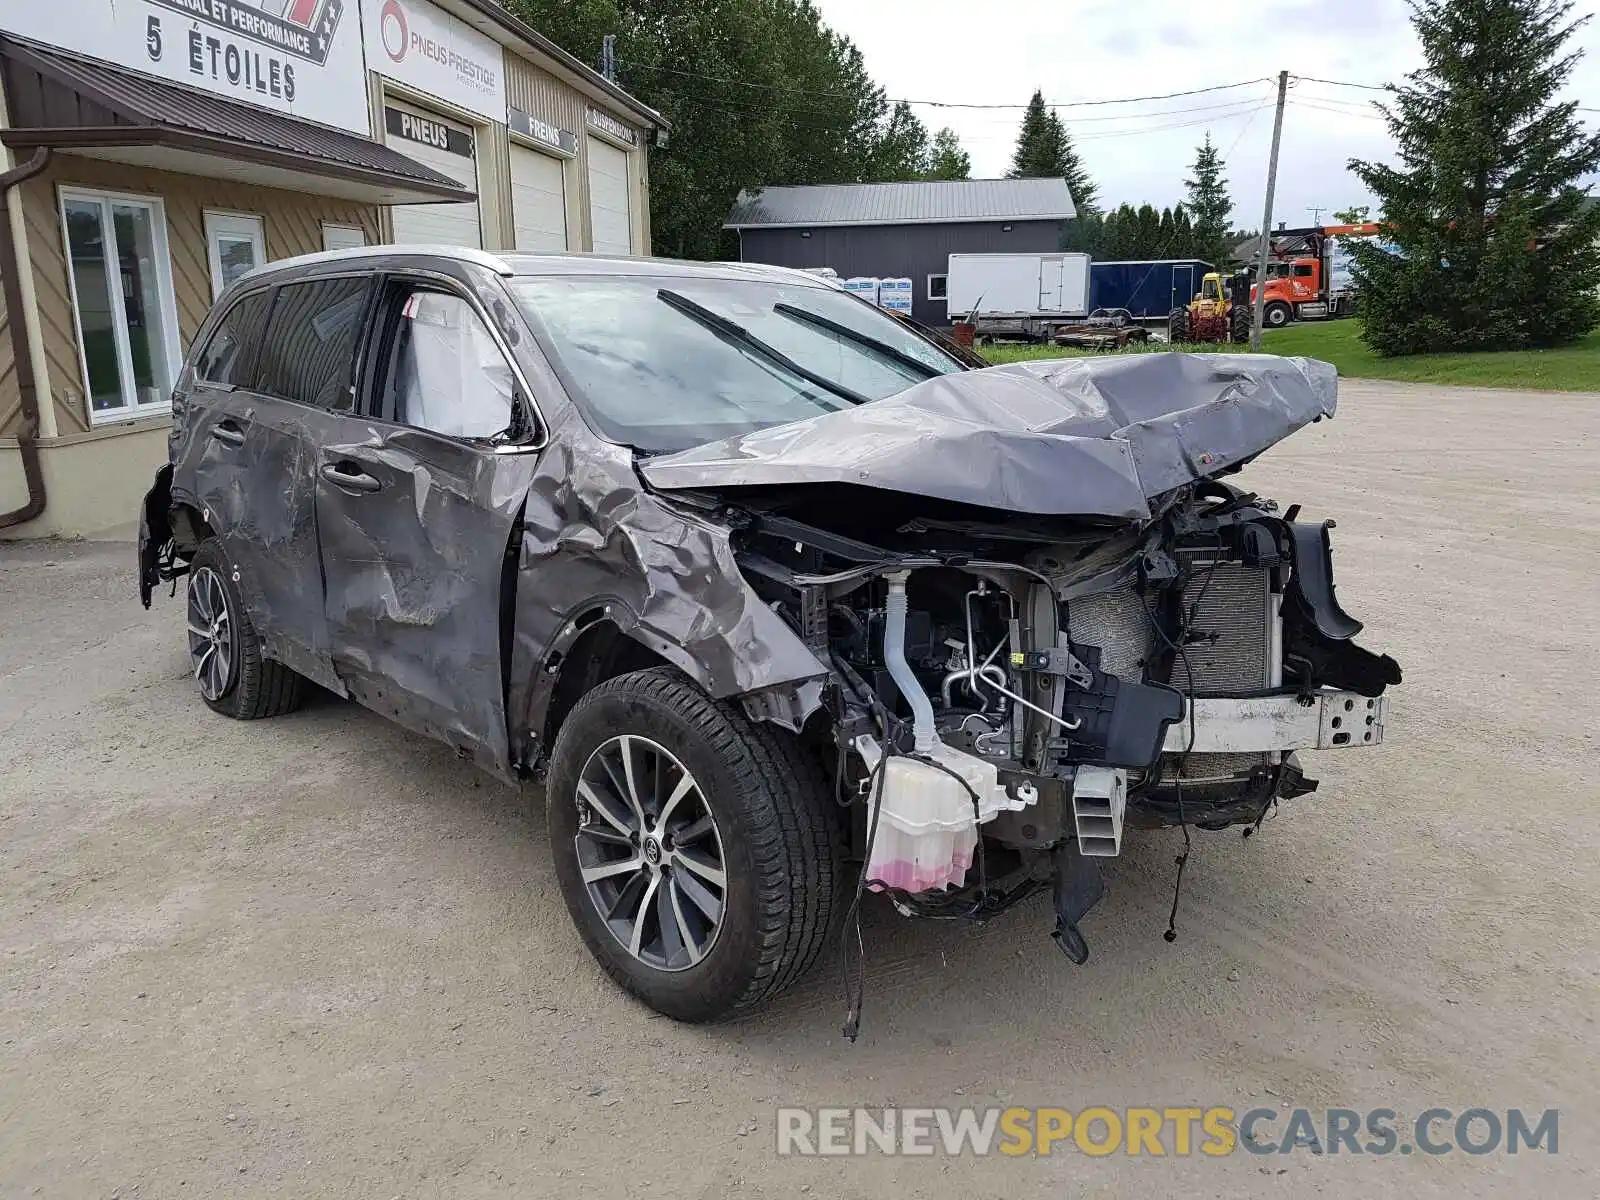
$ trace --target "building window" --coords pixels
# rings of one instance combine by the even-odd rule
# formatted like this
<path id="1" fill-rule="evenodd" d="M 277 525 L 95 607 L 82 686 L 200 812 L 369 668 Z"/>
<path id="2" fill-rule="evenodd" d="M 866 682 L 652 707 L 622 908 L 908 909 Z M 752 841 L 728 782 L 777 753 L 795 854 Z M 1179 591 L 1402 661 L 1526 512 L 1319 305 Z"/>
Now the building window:
<path id="1" fill-rule="evenodd" d="M 170 409 L 171 389 L 181 359 L 163 205 L 159 199 L 62 188 L 61 204 L 73 305 L 91 424 Z"/>
<path id="2" fill-rule="evenodd" d="M 324 251 L 329 251 L 359 248 L 366 245 L 365 231 L 361 227 L 325 222 L 321 225 Z"/>
<path id="3" fill-rule="evenodd" d="M 214 300 L 220 297 L 227 286 L 250 271 L 263 265 L 266 260 L 262 217 L 254 215 L 224 213 L 207 210 L 204 217 Z"/>
<path id="4" fill-rule="evenodd" d="M 947 296 L 947 274 L 930 274 L 927 278 L 927 294 L 929 300 L 945 300 Z"/>

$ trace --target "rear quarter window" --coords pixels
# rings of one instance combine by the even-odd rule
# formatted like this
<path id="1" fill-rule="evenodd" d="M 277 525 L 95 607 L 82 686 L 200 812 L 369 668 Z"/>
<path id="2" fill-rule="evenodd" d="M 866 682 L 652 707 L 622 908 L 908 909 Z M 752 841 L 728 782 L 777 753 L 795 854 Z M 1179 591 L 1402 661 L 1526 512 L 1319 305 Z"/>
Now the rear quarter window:
<path id="1" fill-rule="evenodd" d="M 195 377 L 203 382 L 218 387 L 250 387 L 256 356 L 269 311 L 271 293 L 264 291 L 244 297 L 232 306 L 195 359 Z"/>

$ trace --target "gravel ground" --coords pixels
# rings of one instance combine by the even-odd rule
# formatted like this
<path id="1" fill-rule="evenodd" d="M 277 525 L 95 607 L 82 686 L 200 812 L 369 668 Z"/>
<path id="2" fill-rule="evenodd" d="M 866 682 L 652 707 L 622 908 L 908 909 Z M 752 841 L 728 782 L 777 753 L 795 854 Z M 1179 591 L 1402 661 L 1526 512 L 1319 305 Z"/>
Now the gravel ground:
<path id="1" fill-rule="evenodd" d="M 1178 837 L 1137 833 L 1109 870 L 1111 897 L 1086 920 L 1092 961 L 1074 969 L 1052 947 L 1042 900 L 980 929 L 905 921 L 869 902 L 867 1012 L 860 1043 L 844 1042 L 834 962 L 757 1016 L 720 1028 L 680 1028 L 621 997 L 586 956 L 556 893 L 537 790 L 516 793 L 371 715 L 331 700 L 269 723 L 233 724 L 205 711 L 186 676 L 179 601 L 139 609 L 128 545 L 40 544 L 0 548 L 0 996 L 0 1196 L 913 1196 L 1354 1194 L 1595 1196 L 1600 938 L 1595 721 L 1584 706 L 1600 651 L 1600 398 L 1347 383 L 1341 419 L 1291 438 L 1247 473 L 1249 486 L 1336 518 L 1341 597 L 1407 670 L 1381 750 L 1309 756 L 1323 791 L 1289 805 L 1255 837 L 1197 833 L 1175 945 L 1162 942 Z M 1213 1106 L 1561 1109 L 1559 1155 L 1120 1157 L 778 1159 L 773 1146 L 778 1104 Z"/>

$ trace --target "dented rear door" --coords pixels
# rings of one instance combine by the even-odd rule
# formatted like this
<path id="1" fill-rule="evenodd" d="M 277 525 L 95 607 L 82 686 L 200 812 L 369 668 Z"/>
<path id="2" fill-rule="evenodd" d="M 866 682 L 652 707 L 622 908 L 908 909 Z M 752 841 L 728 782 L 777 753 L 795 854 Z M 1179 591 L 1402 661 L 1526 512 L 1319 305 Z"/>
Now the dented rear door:
<path id="1" fill-rule="evenodd" d="M 335 687 L 324 620 L 314 505 L 316 449 L 340 418 L 354 408 L 354 358 L 370 290 L 370 278 L 364 275 L 320 278 L 274 288 L 266 330 L 244 376 L 230 376 L 225 384 L 206 383 L 207 359 L 229 333 L 226 320 L 196 368 L 196 384 L 185 405 L 186 433 L 175 465 L 173 493 L 191 496 L 220 540 L 266 655 L 323 685 Z M 238 309 L 257 301 L 247 296 Z"/>

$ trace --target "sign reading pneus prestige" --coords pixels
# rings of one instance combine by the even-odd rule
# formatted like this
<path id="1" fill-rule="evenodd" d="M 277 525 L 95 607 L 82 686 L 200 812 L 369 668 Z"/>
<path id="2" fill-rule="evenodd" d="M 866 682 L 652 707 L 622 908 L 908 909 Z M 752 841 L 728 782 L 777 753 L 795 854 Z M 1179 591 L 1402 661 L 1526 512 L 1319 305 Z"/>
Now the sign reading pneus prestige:
<path id="1" fill-rule="evenodd" d="M 466 110 L 495 121 L 505 121 L 504 59 L 501 45 L 424 0 L 361 0 L 361 15 L 368 66 L 379 73 Z"/>
<path id="2" fill-rule="evenodd" d="M 369 129 L 360 29 L 353 0 L 0 0 L 0 30 L 94 58 L 118 63 L 227 97 L 358 132 Z"/>

